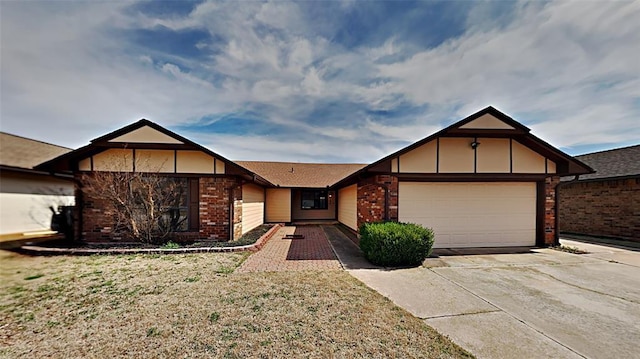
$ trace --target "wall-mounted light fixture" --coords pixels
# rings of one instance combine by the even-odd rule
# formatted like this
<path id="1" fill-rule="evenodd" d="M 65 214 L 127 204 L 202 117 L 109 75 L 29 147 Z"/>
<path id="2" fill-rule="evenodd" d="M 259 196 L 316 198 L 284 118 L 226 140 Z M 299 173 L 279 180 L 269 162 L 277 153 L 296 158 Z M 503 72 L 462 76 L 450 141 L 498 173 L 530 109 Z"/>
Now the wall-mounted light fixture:
<path id="1" fill-rule="evenodd" d="M 470 145 L 472 149 L 476 149 L 480 144 L 480 142 L 474 140 L 474 141 L 470 143 Z"/>

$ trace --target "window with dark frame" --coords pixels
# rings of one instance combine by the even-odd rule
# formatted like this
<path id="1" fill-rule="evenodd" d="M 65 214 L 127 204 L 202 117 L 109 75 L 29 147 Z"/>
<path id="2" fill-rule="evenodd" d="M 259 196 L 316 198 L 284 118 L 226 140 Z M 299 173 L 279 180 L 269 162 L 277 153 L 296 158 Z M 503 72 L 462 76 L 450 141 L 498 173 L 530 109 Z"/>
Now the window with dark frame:
<path id="1" fill-rule="evenodd" d="M 189 193 L 188 178 L 175 178 L 169 177 L 165 179 L 165 188 L 171 192 L 168 196 L 172 202 L 166 213 L 167 218 L 166 219 L 171 226 L 173 232 L 181 232 L 188 231 L 189 227 L 189 215 L 188 211 L 189 197 Z"/>
<path id="2" fill-rule="evenodd" d="M 165 188 L 171 192 L 169 196 L 171 204 L 166 210 L 166 219 L 171 226 L 173 232 L 182 232 L 198 230 L 198 219 L 199 215 L 198 204 L 199 199 L 198 180 L 194 179 L 179 177 L 167 177 L 165 180 Z"/>
<path id="3" fill-rule="evenodd" d="M 328 209 L 328 196 L 326 190 L 303 190 L 301 193 L 301 209 L 305 210 L 318 209 Z"/>

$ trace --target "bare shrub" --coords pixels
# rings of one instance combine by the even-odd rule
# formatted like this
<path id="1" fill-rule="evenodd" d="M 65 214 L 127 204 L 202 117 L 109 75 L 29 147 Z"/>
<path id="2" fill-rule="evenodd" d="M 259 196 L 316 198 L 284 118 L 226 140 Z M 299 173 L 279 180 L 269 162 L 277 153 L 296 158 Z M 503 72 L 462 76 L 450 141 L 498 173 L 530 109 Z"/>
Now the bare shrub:
<path id="1" fill-rule="evenodd" d="M 101 201 L 112 208 L 114 221 L 113 232 L 143 243 L 156 244 L 162 244 L 169 240 L 174 232 L 183 229 L 186 224 L 187 216 L 181 214 L 186 205 L 187 187 L 186 179 L 163 176 L 156 172 L 108 171 L 96 171 L 83 175 L 83 191 L 91 197 Z"/>

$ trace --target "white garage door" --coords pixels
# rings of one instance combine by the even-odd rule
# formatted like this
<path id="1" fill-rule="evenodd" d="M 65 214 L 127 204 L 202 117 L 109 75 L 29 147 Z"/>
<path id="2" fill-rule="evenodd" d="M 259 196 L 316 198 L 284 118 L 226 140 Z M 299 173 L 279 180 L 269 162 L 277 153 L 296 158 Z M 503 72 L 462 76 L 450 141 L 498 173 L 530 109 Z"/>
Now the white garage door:
<path id="1" fill-rule="evenodd" d="M 528 183 L 499 182 L 493 183 L 431 183 L 399 182 L 399 221 L 404 222 L 416 223 L 433 229 L 435 233 L 435 241 L 434 248 L 526 246 L 534 246 L 536 230 L 536 183 Z"/>

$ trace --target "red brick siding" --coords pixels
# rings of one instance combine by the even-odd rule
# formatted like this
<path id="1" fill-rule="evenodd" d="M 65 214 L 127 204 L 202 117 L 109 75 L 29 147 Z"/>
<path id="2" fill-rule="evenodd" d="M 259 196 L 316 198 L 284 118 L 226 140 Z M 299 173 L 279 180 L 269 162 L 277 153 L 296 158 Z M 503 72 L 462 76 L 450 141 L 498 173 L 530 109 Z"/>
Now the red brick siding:
<path id="1" fill-rule="evenodd" d="M 397 221 L 398 217 L 398 182 L 397 177 L 388 175 L 377 175 L 361 181 L 357 185 L 357 224 L 358 228 L 364 223 L 384 221 L 386 219 L 393 221 Z M 385 218 L 385 212 L 387 197 L 388 199 L 388 218 Z"/>
<path id="2" fill-rule="evenodd" d="M 364 223 L 383 221 L 385 218 L 385 186 L 389 191 L 388 219 L 394 221 L 398 221 L 398 180 L 396 176 L 382 175 L 378 175 L 358 182 L 357 205 L 358 214 L 357 221 L 358 228 Z M 554 245 L 556 238 L 556 187 L 559 182 L 559 177 L 554 176 L 545 179 L 544 208 L 544 243 L 547 245 Z"/>
<path id="3" fill-rule="evenodd" d="M 556 243 L 556 198 L 557 186 L 559 182 L 559 176 L 555 176 L 553 177 L 547 177 L 545 181 L 545 186 L 544 231 L 544 243 L 547 245 L 555 245 Z"/>
<path id="4" fill-rule="evenodd" d="M 631 179 L 585 182 L 579 182 L 561 185 L 559 192 L 559 228 L 561 232 L 566 232 L 597 236 L 607 236 L 640 241 L 640 177 Z"/>
<path id="5" fill-rule="evenodd" d="M 79 228 L 80 232 L 80 238 L 90 242 L 103 242 L 124 239 L 113 233 L 114 220 L 113 213 L 113 207 L 106 201 L 94 198 L 77 186 L 76 195 L 76 208 L 82 200 L 81 208 L 77 211 L 82 215 L 82 228 Z M 82 184 L 86 183 L 87 179 L 81 174 L 75 175 L 77 181 Z"/>
<path id="6" fill-rule="evenodd" d="M 194 241 L 200 239 L 223 241 L 229 240 L 230 228 L 230 198 L 229 193 L 233 190 L 234 210 L 234 232 L 241 233 L 241 222 L 242 216 L 241 209 L 242 197 L 241 188 L 234 177 L 201 177 L 199 181 L 199 232 L 178 232 L 173 234 L 173 239 L 179 241 Z M 76 218 L 79 234 L 76 238 L 80 238 L 88 242 L 130 241 L 119 233 L 114 233 L 114 223 L 113 208 L 108 202 L 94 198 L 79 188 L 76 192 Z M 76 178 L 81 184 L 83 179 L 79 173 Z M 82 219 L 78 220 L 80 214 Z"/>
<path id="7" fill-rule="evenodd" d="M 199 179 L 200 193 L 200 206 L 199 210 L 200 220 L 200 237 L 204 239 L 212 239 L 220 241 L 225 241 L 230 239 L 230 210 L 231 200 L 233 200 L 234 206 L 234 232 L 237 232 L 236 225 L 241 219 L 241 209 L 242 197 L 241 188 L 234 178 L 224 177 L 203 177 Z M 234 195 L 230 198 L 230 190 Z M 241 232 L 241 221 L 239 227 Z M 236 205 L 239 201 L 240 206 Z"/>

